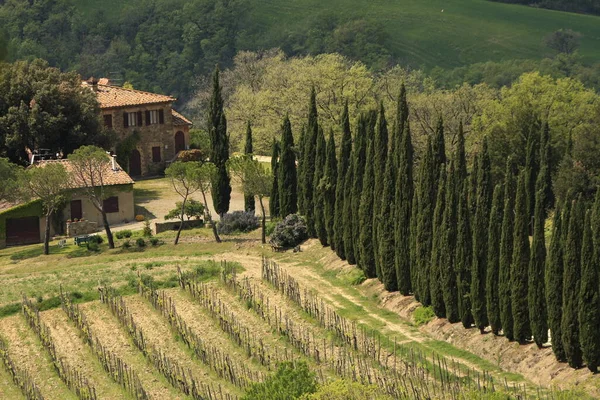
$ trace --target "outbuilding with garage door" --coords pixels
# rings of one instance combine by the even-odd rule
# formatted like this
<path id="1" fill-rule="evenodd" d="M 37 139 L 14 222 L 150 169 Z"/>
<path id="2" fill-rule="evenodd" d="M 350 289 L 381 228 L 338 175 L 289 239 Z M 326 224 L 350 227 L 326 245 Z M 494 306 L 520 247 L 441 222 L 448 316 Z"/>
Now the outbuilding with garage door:
<path id="1" fill-rule="evenodd" d="M 38 243 L 43 241 L 45 218 L 43 215 L 41 201 L 38 200 L 23 204 L 0 203 L 0 249 L 9 246 L 22 245 Z"/>

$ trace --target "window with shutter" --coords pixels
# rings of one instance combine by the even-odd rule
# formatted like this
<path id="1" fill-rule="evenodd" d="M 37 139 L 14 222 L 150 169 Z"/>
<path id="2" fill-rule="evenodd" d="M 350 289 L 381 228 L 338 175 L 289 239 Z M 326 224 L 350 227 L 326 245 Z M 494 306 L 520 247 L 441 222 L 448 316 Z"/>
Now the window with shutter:
<path id="1" fill-rule="evenodd" d="M 138 111 L 137 114 L 137 126 L 143 126 L 143 115 L 141 111 Z"/>
<path id="2" fill-rule="evenodd" d="M 160 109 L 159 112 L 159 122 L 160 124 L 164 124 L 164 113 L 163 109 Z"/>
<path id="3" fill-rule="evenodd" d="M 103 201 L 103 210 L 107 213 L 114 213 L 119 212 L 119 205 L 118 198 L 117 196 L 113 196 L 108 198 Z"/>
<path id="4" fill-rule="evenodd" d="M 124 112 L 123 115 L 123 125 L 125 128 L 129 127 L 129 116 L 127 112 Z"/>
<path id="5" fill-rule="evenodd" d="M 150 111 L 146 110 L 145 113 L 145 117 L 146 125 L 150 125 L 151 123 Z"/>
<path id="6" fill-rule="evenodd" d="M 152 147 L 152 161 L 156 163 L 159 162 L 161 162 L 161 149 L 158 145 L 157 147 Z"/>
<path id="7" fill-rule="evenodd" d="M 138 117 L 137 113 L 133 112 L 131 113 L 126 113 L 127 117 L 128 117 L 128 121 L 125 127 L 130 127 L 137 126 L 138 124 Z"/>

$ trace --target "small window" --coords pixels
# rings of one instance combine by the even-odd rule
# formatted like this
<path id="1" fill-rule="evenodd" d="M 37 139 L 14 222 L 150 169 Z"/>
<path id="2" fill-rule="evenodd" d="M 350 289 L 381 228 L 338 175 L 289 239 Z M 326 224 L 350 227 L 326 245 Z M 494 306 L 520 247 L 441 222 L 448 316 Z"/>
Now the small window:
<path id="1" fill-rule="evenodd" d="M 137 126 L 137 114 L 135 113 L 126 113 L 126 114 L 128 118 L 128 123 L 125 125 L 128 126 Z"/>
<path id="2" fill-rule="evenodd" d="M 112 115 L 110 114 L 105 114 L 107 115 L 103 115 L 104 122 L 104 126 L 109 129 L 111 129 L 113 128 Z"/>
<path id="3" fill-rule="evenodd" d="M 106 213 L 114 213 L 119 212 L 119 207 L 118 198 L 117 196 L 113 196 L 108 198 L 103 201 L 103 208 Z"/>
<path id="4" fill-rule="evenodd" d="M 156 163 L 159 162 L 161 162 L 161 149 L 158 145 L 157 147 L 152 147 L 152 161 Z"/>
<path id="5" fill-rule="evenodd" d="M 159 124 L 164 124 L 164 113 L 163 109 L 159 109 L 161 110 L 158 110 L 158 116 Z"/>

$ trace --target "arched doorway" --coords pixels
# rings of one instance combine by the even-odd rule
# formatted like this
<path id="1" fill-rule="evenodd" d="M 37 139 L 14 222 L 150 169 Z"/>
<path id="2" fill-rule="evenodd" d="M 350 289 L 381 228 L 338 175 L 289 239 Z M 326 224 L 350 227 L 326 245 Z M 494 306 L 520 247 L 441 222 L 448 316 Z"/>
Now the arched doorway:
<path id="1" fill-rule="evenodd" d="M 129 175 L 132 176 L 139 176 L 142 174 L 141 167 L 141 157 L 140 152 L 136 149 L 135 149 L 131 152 L 129 160 Z"/>
<path id="2" fill-rule="evenodd" d="M 175 151 L 176 153 L 180 151 L 185 150 L 185 137 L 183 132 L 182 131 L 178 131 L 175 135 Z"/>

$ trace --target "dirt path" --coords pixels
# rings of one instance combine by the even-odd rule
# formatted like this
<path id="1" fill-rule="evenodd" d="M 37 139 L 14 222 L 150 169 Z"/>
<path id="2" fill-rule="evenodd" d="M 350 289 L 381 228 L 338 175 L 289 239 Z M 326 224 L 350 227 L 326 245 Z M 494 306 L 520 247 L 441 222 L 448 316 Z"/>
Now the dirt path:
<path id="1" fill-rule="evenodd" d="M 102 303 L 98 302 L 84 303 L 81 308 L 86 315 L 93 332 L 100 338 L 101 342 L 106 348 L 119 356 L 126 364 L 135 369 L 141 381 L 144 388 L 151 398 L 156 400 L 167 399 L 179 400 L 188 398 L 168 383 L 165 378 L 148 363 L 143 355 L 134 345 L 128 335 L 120 325 L 118 321 Z"/>
<path id="2" fill-rule="evenodd" d="M 31 329 L 21 315 L 14 316 L 2 319 L 0 326 L 0 334 L 7 340 L 9 347 L 9 352 L 14 361 L 18 363 L 20 367 L 28 370 L 31 375 L 35 380 L 40 389 L 43 396 L 47 399 L 75 400 L 78 398 L 67 387 L 61 380 L 55 371 L 50 358 Z M 11 397 L 4 397 L 0 395 L 0 399 L 11 399 Z"/>
<path id="3" fill-rule="evenodd" d="M 77 330 L 68 319 L 65 313 L 60 309 L 55 309 L 40 314 L 42 319 L 48 326 L 56 347 L 57 353 L 66 360 L 71 367 L 81 372 L 95 388 L 99 399 L 131 399 L 130 395 L 109 377 L 89 348 L 79 336 L 79 332 Z"/>

